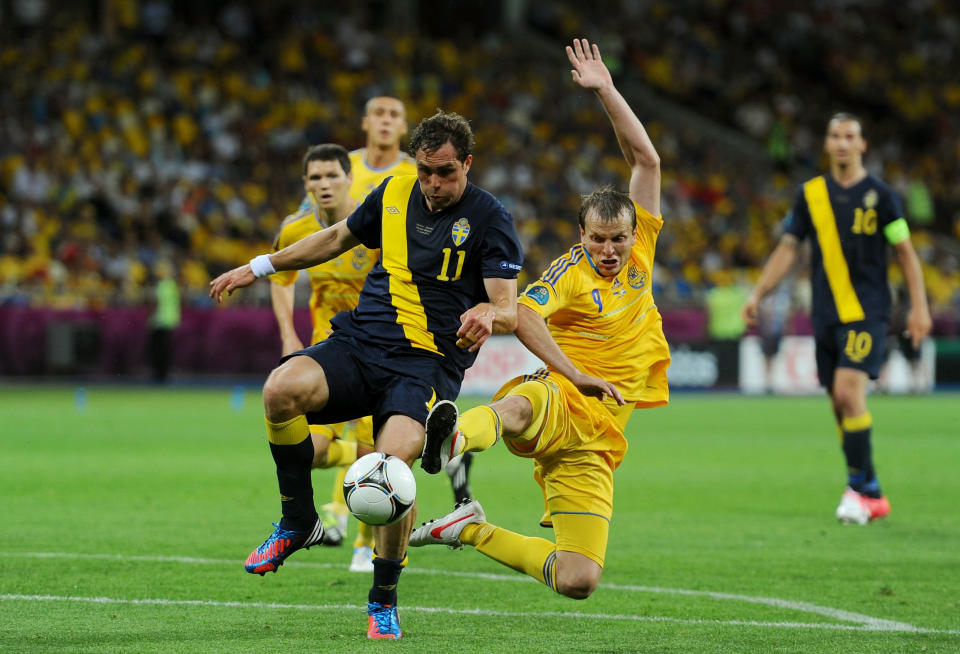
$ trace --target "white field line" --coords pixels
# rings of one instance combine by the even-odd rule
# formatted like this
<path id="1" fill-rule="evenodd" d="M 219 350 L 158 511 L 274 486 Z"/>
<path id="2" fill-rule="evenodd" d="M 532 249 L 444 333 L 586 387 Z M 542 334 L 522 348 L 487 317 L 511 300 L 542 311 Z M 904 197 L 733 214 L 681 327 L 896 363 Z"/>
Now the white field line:
<path id="1" fill-rule="evenodd" d="M 580 620 L 604 620 L 718 626 L 746 626 L 755 627 L 866 632 L 903 632 L 929 634 L 960 634 L 960 630 L 943 630 L 913 627 L 903 629 L 883 624 L 871 624 L 851 625 L 820 623 L 690 619 L 668 617 L 547 611 L 541 612 L 516 612 L 481 609 L 458 609 L 439 607 L 421 607 L 404 605 L 403 612 L 442 613 L 446 614 L 516 618 L 566 618 Z M 100 604 L 171 606 L 194 606 L 257 609 L 319 611 L 363 611 L 366 606 L 343 604 L 318 605 L 202 600 L 175 600 L 159 598 L 128 599 L 100 597 L 9 594 L 0 594 L 0 601 L 28 601 L 73 602 Z"/>
<path id="2" fill-rule="evenodd" d="M 839 620 L 856 623 L 855 625 L 829 625 L 817 623 L 776 623 L 772 622 L 689 620 L 643 616 L 606 616 L 602 614 L 560 613 L 503 613 L 494 611 L 441 609 L 404 607 L 407 610 L 462 613 L 521 617 L 539 615 L 573 616 L 598 619 L 660 621 L 699 624 L 715 623 L 763 626 L 793 626 L 797 628 L 838 628 L 921 633 L 955 633 L 960 634 L 960 630 L 942 630 L 923 628 L 907 623 L 888 620 L 816 604 L 774 598 L 709 591 L 603 583 L 599 587 L 615 591 L 668 594 L 705 597 L 718 600 L 731 600 L 765 605 L 821 615 Z M 123 562 L 176 563 L 200 565 L 240 565 L 236 560 L 172 556 L 75 553 L 66 552 L 0 552 L 1 557 L 100 560 Z M 408 568 L 407 573 L 436 575 L 503 581 L 538 583 L 531 578 L 523 575 Z M 318 569 L 343 569 L 345 564 L 291 561 L 286 565 Z M 276 605 L 285 607 L 318 610 L 326 608 L 348 608 L 341 606 Z M 133 603 L 191 603 L 172 600 L 128 600 Z M 234 606 L 228 602 L 212 602 L 212 606 Z M 236 603 L 236 606 L 269 606 L 253 603 Z M 91 601 L 96 598 L 74 598 L 74 601 Z M 1 599 L 10 599 L 14 596 L 0 595 Z M 121 603 L 127 600 L 108 600 Z M 29 596 L 40 598 L 45 596 Z"/>

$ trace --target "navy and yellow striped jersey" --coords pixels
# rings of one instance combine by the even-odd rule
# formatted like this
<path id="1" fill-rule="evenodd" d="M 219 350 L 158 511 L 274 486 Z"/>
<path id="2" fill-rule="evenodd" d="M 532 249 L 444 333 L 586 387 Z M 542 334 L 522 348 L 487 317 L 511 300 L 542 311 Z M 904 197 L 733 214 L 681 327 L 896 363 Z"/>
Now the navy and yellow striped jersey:
<path id="1" fill-rule="evenodd" d="M 396 352 L 427 353 L 439 357 L 461 378 L 464 370 L 472 365 L 476 355 L 455 346 L 461 313 L 487 299 L 483 278 L 516 278 L 522 263 L 522 250 L 511 215 L 491 194 L 468 182 L 460 201 L 446 209 L 434 212 L 428 210 L 416 176 L 391 177 L 373 191 L 347 220 L 347 227 L 367 248 L 381 250 L 381 257 L 367 277 L 355 310 L 338 314 L 332 321 L 335 329 L 344 329 L 361 341 Z"/>
<path id="2" fill-rule="evenodd" d="M 887 253 L 888 240 L 896 242 L 891 225 L 905 227 L 899 200 L 889 187 L 873 175 L 868 175 L 852 187 L 844 188 L 838 185 L 829 174 L 811 179 L 802 185 L 787 221 L 786 232 L 802 240 L 809 235 L 812 243 L 811 274 L 813 294 L 813 320 L 816 325 L 823 326 L 869 319 L 888 319 L 890 306 Z"/>

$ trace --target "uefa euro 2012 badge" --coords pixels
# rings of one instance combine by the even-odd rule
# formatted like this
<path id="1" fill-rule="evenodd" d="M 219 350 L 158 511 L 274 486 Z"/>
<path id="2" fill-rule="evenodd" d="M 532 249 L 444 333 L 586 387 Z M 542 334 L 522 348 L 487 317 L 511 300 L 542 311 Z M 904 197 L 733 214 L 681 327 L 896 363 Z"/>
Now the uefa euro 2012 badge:
<path id="1" fill-rule="evenodd" d="M 451 234 L 454 245 L 459 246 L 468 238 L 471 228 L 468 220 L 464 217 L 456 221 L 452 227 Z"/>

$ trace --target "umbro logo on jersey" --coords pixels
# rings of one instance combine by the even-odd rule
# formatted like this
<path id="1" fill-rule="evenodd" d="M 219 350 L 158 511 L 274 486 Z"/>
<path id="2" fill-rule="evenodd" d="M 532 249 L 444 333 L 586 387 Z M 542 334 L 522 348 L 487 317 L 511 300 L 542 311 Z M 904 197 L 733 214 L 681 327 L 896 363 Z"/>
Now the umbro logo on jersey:
<path id="1" fill-rule="evenodd" d="M 391 214 L 396 215 L 400 213 L 400 210 L 395 206 L 387 206 L 386 209 L 387 213 Z"/>

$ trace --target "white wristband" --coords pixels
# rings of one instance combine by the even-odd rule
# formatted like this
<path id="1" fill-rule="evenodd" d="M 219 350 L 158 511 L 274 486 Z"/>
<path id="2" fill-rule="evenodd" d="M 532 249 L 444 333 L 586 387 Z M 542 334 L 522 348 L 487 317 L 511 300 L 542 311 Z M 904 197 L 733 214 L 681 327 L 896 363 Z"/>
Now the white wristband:
<path id="1" fill-rule="evenodd" d="M 256 278 L 261 278 L 276 273 L 276 271 L 270 259 L 270 254 L 264 254 L 254 257 L 249 264 L 252 271 Z"/>

